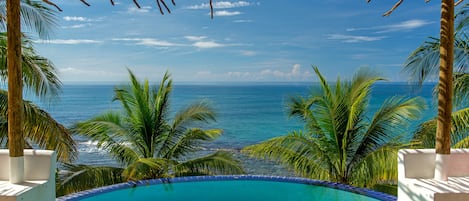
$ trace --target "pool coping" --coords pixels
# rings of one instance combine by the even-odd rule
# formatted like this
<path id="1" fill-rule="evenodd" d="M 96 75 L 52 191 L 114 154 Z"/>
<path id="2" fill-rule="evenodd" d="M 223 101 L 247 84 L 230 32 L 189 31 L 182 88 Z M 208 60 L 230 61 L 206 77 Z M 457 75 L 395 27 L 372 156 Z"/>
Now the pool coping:
<path id="1" fill-rule="evenodd" d="M 372 198 L 382 201 L 396 201 L 397 197 L 380 192 L 368 189 L 356 187 L 344 184 L 327 181 L 308 179 L 306 178 L 294 177 L 272 176 L 258 175 L 222 175 L 218 176 L 194 176 L 170 178 L 165 178 L 128 182 L 107 186 L 101 187 L 80 192 L 56 198 L 56 201 L 76 201 L 96 195 L 122 189 L 155 184 L 176 183 L 202 181 L 217 181 L 240 180 L 274 181 L 279 182 L 288 182 L 293 183 L 313 185 L 326 187 L 345 191 L 366 196 Z"/>

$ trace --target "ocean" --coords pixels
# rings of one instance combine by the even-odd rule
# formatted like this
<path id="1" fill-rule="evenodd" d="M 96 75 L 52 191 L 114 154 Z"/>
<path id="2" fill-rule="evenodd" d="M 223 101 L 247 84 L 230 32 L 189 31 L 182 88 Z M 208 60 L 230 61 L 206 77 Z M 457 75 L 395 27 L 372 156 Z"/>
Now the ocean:
<path id="1" fill-rule="evenodd" d="M 286 134 L 290 131 L 302 129 L 304 125 L 296 119 L 288 118 L 286 114 L 286 104 L 289 97 L 299 95 L 306 96 L 313 90 L 318 89 L 319 84 L 302 83 L 179 83 L 175 83 L 172 95 L 170 108 L 176 110 L 194 101 L 201 100 L 209 101 L 217 112 L 217 122 L 212 124 L 211 127 L 224 129 L 223 135 L 214 141 L 204 145 L 203 153 L 221 149 L 231 151 L 236 157 L 242 161 L 248 174 L 262 174 L 288 176 L 293 174 L 276 163 L 252 159 L 242 155 L 239 150 L 246 146 L 274 137 Z M 58 100 L 48 103 L 36 102 L 59 122 L 67 126 L 90 118 L 111 109 L 120 109 L 119 102 L 112 102 L 114 85 L 110 84 L 65 84 Z M 370 112 L 379 108 L 384 99 L 393 95 L 406 96 L 422 96 L 427 102 L 429 107 L 420 120 L 413 123 L 414 128 L 418 123 L 432 118 L 437 115 L 432 96 L 433 84 L 424 85 L 420 90 L 405 83 L 379 83 L 374 86 L 370 103 Z M 107 156 L 105 151 L 97 149 L 95 143 L 83 137 L 75 136 L 80 154 L 76 163 L 95 165 L 106 165 L 119 166 L 114 160 Z"/>

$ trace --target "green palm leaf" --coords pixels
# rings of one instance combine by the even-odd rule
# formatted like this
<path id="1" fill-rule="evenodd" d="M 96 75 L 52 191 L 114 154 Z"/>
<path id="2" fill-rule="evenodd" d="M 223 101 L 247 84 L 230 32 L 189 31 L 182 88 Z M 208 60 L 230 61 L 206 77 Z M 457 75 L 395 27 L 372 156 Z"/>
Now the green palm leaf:
<path id="1" fill-rule="evenodd" d="M 38 55 L 35 51 L 31 41 L 24 38 L 23 40 L 22 49 L 23 51 L 22 56 L 23 80 L 25 88 L 32 92 L 41 98 L 56 98 L 60 90 L 62 84 L 59 79 L 55 67 L 51 61 L 45 58 Z M 2 79 L 5 83 L 7 79 L 7 68 L 6 45 L 7 38 L 6 37 L 6 33 L 0 33 L 0 79 Z"/>
<path id="2" fill-rule="evenodd" d="M 126 180 L 135 180 L 133 181 L 155 178 L 167 178 L 172 176 L 169 173 L 170 168 L 175 165 L 176 162 L 171 160 L 159 158 L 139 158 L 133 163 L 127 166 L 123 172 L 123 176 L 124 176 Z"/>
<path id="3" fill-rule="evenodd" d="M 325 142 L 323 138 L 311 138 L 300 131 L 298 132 L 292 132 L 285 136 L 276 137 L 260 143 L 243 148 L 242 152 L 247 154 L 252 157 L 263 159 L 267 159 L 282 163 L 289 168 L 295 171 L 299 175 L 304 177 L 327 180 L 335 180 L 334 175 L 337 175 L 337 169 L 331 162 L 331 157 L 335 157 L 328 151 L 327 141 Z"/>
<path id="4" fill-rule="evenodd" d="M 76 149 L 75 144 L 70 132 L 62 125 L 54 120 L 49 114 L 32 103 L 28 101 L 23 101 L 23 119 L 24 117 L 23 127 L 25 138 L 42 148 L 52 150 L 56 150 L 59 161 L 69 162 L 75 159 L 78 153 Z M 8 115 L 8 107 L 7 109 L 8 96 L 7 91 L 0 90 L 0 118 L 4 123 L 0 124 L 2 134 L 0 138 L 7 138 L 7 126 L 6 122 Z"/>
<path id="5" fill-rule="evenodd" d="M 56 11 L 51 9 L 47 6 L 41 1 L 29 0 L 20 0 L 20 6 L 21 24 L 24 30 L 37 33 L 41 38 L 48 38 L 53 27 L 57 26 Z M 0 30 L 6 32 L 6 0 L 0 0 Z"/>
<path id="6" fill-rule="evenodd" d="M 115 158 L 120 162 L 124 164 L 130 164 L 135 162 L 138 158 L 144 156 L 140 154 L 133 149 L 132 138 L 127 137 L 127 130 L 123 124 L 120 113 L 111 111 L 98 116 L 97 116 L 90 120 L 78 123 L 71 128 L 74 133 L 80 134 L 89 137 L 93 141 L 97 141 L 97 147 L 109 151 L 110 155 Z M 129 141 L 131 143 L 129 146 Z"/>
<path id="7" fill-rule="evenodd" d="M 61 169 L 58 173 L 57 180 L 57 196 L 59 196 L 102 186 L 115 184 L 120 183 L 125 181 L 122 175 L 123 169 L 114 167 L 98 167 L 83 165 L 75 165 L 66 163 L 61 165 Z"/>
<path id="8" fill-rule="evenodd" d="M 223 151 L 218 151 L 214 153 L 209 155 L 186 161 L 179 163 L 175 168 L 175 176 L 184 176 L 205 175 L 228 174 L 243 174 L 244 171 L 239 161 L 233 158 L 231 153 Z"/>

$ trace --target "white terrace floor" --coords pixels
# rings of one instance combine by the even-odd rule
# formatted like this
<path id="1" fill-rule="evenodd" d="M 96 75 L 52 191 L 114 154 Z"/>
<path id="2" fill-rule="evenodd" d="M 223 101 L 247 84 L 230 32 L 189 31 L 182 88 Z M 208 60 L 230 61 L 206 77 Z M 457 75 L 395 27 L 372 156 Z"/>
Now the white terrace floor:
<path id="1" fill-rule="evenodd" d="M 451 150 L 451 154 L 449 159 L 448 180 L 446 181 L 435 180 L 434 177 L 435 161 L 436 155 L 434 149 L 407 149 L 403 150 L 400 150 L 398 155 L 399 165 L 398 169 L 399 173 L 398 186 L 398 201 L 455 201 L 469 201 L 469 149 L 455 149 Z"/>

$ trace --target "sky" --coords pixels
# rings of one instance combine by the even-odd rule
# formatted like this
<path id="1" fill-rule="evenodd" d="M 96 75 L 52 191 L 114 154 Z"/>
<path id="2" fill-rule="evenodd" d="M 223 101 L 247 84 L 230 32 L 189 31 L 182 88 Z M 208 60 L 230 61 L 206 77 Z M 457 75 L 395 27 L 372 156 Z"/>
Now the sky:
<path id="1" fill-rule="evenodd" d="M 402 65 L 409 54 L 431 36 L 439 37 L 440 1 L 434 0 L 427 3 L 423 0 L 406 0 L 388 18 L 381 15 L 391 8 L 396 1 L 382 0 L 362 1 L 348 0 L 297 0 L 293 1 L 277 0 L 214 0 L 214 18 L 210 19 L 209 0 L 175 0 L 176 6 L 171 5 L 169 0 L 165 1 L 171 9 L 171 14 L 161 15 L 154 0 L 139 0 L 141 8 L 137 8 L 131 0 L 115 0 L 116 5 L 112 6 L 109 1 L 97 0 L 87 0 L 92 5 L 88 8 L 78 0 L 67 1 L 55 1 L 64 11 L 57 13 L 58 22 L 49 39 L 35 39 L 35 47 L 39 54 L 51 60 L 58 70 L 60 79 L 65 83 L 78 82 L 88 83 L 103 82 L 123 82 L 128 80 L 128 69 L 135 73 L 138 78 L 158 82 L 166 71 L 170 72 L 174 82 L 289 82 L 318 81 L 312 67 L 316 65 L 327 80 L 336 80 L 339 75 L 343 79 L 348 79 L 360 68 L 365 67 L 375 70 L 390 81 L 408 81 L 408 75 L 402 72 Z"/>

